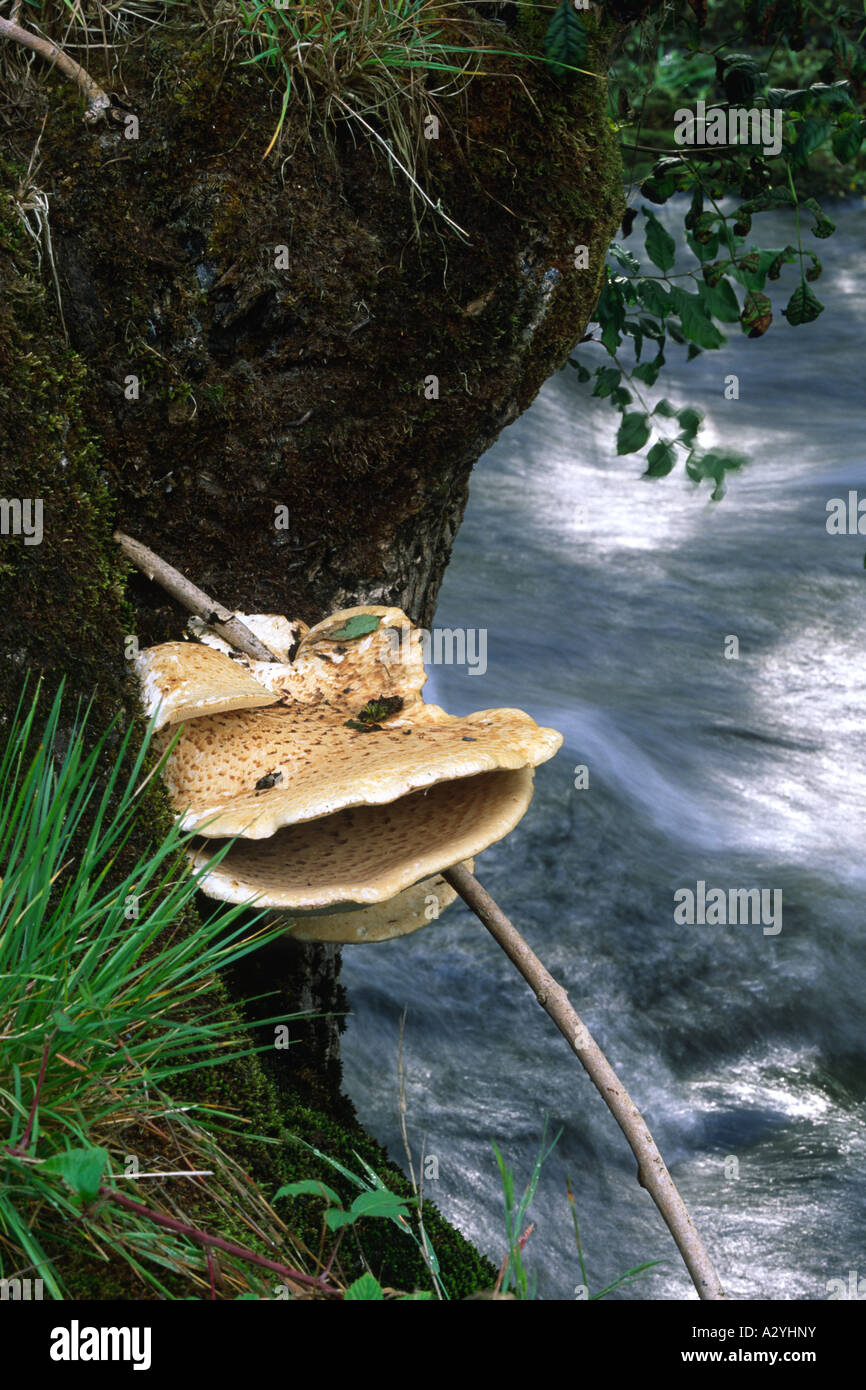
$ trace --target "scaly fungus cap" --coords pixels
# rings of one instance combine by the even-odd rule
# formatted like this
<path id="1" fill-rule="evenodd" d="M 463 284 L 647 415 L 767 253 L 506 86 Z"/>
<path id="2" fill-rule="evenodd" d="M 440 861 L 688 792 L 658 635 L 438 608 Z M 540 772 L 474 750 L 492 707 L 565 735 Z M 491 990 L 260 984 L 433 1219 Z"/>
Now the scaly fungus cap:
<path id="1" fill-rule="evenodd" d="M 226 644 L 200 628 L 205 647 L 177 642 L 150 649 L 139 658 L 149 713 L 160 699 L 164 723 L 187 720 L 165 766 L 164 778 L 184 828 L 206 837 L 195 854 L 196 867 L 206 867 L 216 837 L 242 837 L 203 881 L 203 891 L 225 900 L 307 911 L 387 902 L 407 887 L 481 851 L 514 828 L 532 800 L 532 767 L 554 755 L 563 738 L 516 709 L 494 709 L 459 718 L 423 701 L 422 635 L 396 607 L 367 606 L 340 611 L 311 629 L 293 628 L 294 658 L 272 663 L 230 658 Z M 263 640 L 273 618 L 238 615 Z M 285 642 L 274 654 L 291 656 L 291 643 Z"/>

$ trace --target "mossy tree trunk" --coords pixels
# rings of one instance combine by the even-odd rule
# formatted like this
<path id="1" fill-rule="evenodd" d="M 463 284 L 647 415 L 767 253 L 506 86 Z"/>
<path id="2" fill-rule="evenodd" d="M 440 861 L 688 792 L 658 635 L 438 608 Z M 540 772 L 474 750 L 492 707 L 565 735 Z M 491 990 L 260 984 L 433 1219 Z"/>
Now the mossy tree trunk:
<path id="1" fill-rule="evenodd" d="M 41 544 L 10 534 L 0 540 L 0 637 L 9 656 L 0 689 L 0 714 L 7 720 L 28 669 L 96 701 L 99 718 L 132 703 L 127 637 L 143 645 L 181 636 L 184 615 L 151 584 L 125 570 L 110 537 L 114 525 L 139 538 L 228 606 L 318 620 L 335 608 L 361 602 L 391 602 L 429 626 L 476 459 L 528 404 L 586 327 L 600 288 L 606 246 L 621 216 L 620 165 L 605 115 L 603 80 L 561 85 L 540 70 L 502 58 L 498 73 L 474 82 L 426 152 L 435 197 L 467 234 L 462 241 L 429 212 L 416 239 L 405 184 L 375 149 L 341 129 L 309 138 L 291 108 L 279 154 L 264 160 L 275 117 L 258 69 L 225 63 L 206 37 L 155 29 L 123 55 L 124 99 L 139 123 L 84 127 L 77 92 L 54 73 L 20 104 L 0 166 L 0 307 L 2 496 L 43 501 Z M 338 953 L 290 945 L 261 969 L 283 995 L 267 1008 L 339 1009 Z M 303 1100 L 345 1115 L 333 1023 L 309 1028 L 284 1080 Z M 48 114 L 36 183 L 50 198 L 51 254 L 42 238 L 42 278 L 15 202 L 42 111 Z M 597 43 L 591 65 L 602 72 L 613 30 Z M 69 342 L 65 344 L 50 267 L 53 258 Z M 112 91 L 118 84 L 93 56 L 94 74 Z M 250 971 L 235 986 L 249 990 Z"/>

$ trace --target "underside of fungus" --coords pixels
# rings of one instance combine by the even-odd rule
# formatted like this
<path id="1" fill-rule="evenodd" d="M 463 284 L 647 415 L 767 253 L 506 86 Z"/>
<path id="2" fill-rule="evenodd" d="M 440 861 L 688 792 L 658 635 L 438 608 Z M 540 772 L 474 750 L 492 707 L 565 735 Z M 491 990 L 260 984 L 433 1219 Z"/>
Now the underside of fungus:
<path id="1" fill-rule="evenodd" d="M 492 709 L 458 718 L 423 700 L 422 635 L 397 608 L 370 606 L 340 611 L 313 628 L 268 615 L 238 615 L 280 660 L 261 663 L 237 653 L 199 621 L 192 624 L 199 642 L 171 642 L 144 651 L 138 659 L 143 698 L 164 749 L 175 739 L 162 775 L 184 829 L 197 832 L 191 859 L 202 874 L 201 889 L 214 898 L 312 915 L 295 918 L 294 935 L 307 940 L 379 940 L 413 930 L 439 914 L 424 915 L 418 890 L 443 870 L 468 859 L 507 834 L 525 814 L 532 796 L 533 767 L 552 756 L 563 740 L 518 709 Z M 233 837 L 235 842 L 211 870 L 209 859 Z"/>

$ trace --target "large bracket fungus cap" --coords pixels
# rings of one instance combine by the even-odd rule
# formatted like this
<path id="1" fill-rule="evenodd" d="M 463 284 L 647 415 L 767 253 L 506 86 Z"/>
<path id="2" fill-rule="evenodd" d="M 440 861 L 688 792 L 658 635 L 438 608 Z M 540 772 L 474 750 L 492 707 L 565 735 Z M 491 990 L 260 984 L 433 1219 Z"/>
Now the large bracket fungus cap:
<path id="1" fill-rule="evenodd" d="M 423 701 L 422 635 L 396 607 L 367 606 L 341 611 L 301 635 L 293 661 L 270 663 L 231 658 L 224 645 L 203 631 L 206 647 L 172 642 L 170 668 L 157 647 L 143 654 L 149 702 L 167 701 L 172 691 L 160 689 L 160 673 L 168 668 L 175 683 L 184 651 L 209 654 L 206 669 L 193 658 L 174 714 L 187 720 L 162 774 L 184 827 L 206 837 L 194 855 L 197 867 L 206 867 L 218 837 L 242 837 L 203 879 L 203 891 L 225 900 L 306 911 L 386 902 L 411 885 L 478 853 L 514 828 L 532 800 L 532 767 L 552 756 L 563 740 L 555 730 L 541 728 L 520 709 L 492 709 L 459 718 Z M 238 615 L 256 634 L 267 619 Z M 218 667 L 223 672 L 225 704 L 218 710 Z M 203 682 L 200 711 L 196 713 L 196 680 Z"/>
<path id="2" fill-rule="evenodd" d="M 441 875 L 434 875 L 411 886 L 387 901 L 348 911 L 329 911 L 295 916 L 281 915 L 288 935 L 301 942 L 322 942 L 362 944 L 382 941 L 411 934 L 438 919 L 444 910 L 455 901 L 457 893 Z M 470 873 L 474 871 L 474 860 L 470 859 L 463 864 Z"/>

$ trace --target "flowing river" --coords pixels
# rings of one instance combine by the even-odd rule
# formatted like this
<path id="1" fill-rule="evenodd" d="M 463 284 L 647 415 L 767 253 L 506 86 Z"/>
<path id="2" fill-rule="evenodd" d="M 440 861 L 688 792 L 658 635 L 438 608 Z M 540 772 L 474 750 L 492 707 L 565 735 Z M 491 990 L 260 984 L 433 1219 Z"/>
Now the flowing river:
<path id="1" fill-rule="evenodd" d="M 826 263 L 815 289 L 827 310 L 815 324 L 792 329 L 779 312 L 797 283 L 793 265 L 771 291 L 776 314 L 768 339 L 751 342 L 733 324 L 725 347 L 688 363 L 677 348 L 653 392 L 706 412 L 702 443 L 740 450 L 751 459 L 718 504 L 676 472 L 662 481 L 643 480 L 637 456 L 615 457 L 616 414 L 564 367 L 479 463 L 437 612 L 436 626 L 487 631 L 486 667 L 432 666 L 425 694 L 452 712 L 514 705 L 565 734 L 562 751 L 537 770 L 535 800 L 520 827 L 478 859 L 477 874 L 563 986 L 643 1112 L 733 1298 L 825 1300 L 842 1285 L 866 1298 L 866 919 L 865 534 L 829 535 L 827 502 L 866 488 L 862 335 L 866 311 L 864 212 L 860 203 L 829 209 L 839 228 L 829 241 L 804 240 Z M 346 1088 L 363 1122 L 405 1167 L 397 1109 L 399 1015 L 408 1008 L 403 1049 L 408 1132 L 417 1168 L 422 1148 L 435 1161 L 425 1194 L 498 1265 L 505 1251 L 505 1223 L 493 1139 L 524 1189 L 544 1130 L 563 1133 L 541 1171 L 525 1258 L 542 1298 L 571 1299 L 582 1281 L 565 1185 L 570 1175 L 591 1293 L 643 1261 L 663 1262 L 614 1298 L 684 1299 L 695 1295 L 675 1248 L 637 1173 L 626 1141 L 569 1048 L 487 932 L 459 901 L 428 928 L 396 942 L 344 949 L 344 976 L 352 1011 L 343 1045 Z M 765 903 L 782 903 L 781 918 L 727 925 L 675 920 L 675 892 L 769 889 Z M 766 246 L 797 240 L 791 220 L 760 215 L 753 230 Z M 577 354 L 591 368 L 609 360 L 601 347 L 586 343 Z M 724 399 L 725 376 L 739 376 L 739 400 Z M 660 211 L 672 231 L 679 210 Z"/>

